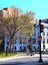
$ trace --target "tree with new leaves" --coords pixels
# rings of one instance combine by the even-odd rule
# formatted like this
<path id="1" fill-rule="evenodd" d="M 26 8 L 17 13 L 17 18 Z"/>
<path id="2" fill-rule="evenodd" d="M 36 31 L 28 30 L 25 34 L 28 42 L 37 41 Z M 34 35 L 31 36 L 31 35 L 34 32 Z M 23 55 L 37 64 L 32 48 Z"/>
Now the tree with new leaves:
<path id="1" fill-rule="evenodd" d="M 19 9 L 14 7 L 10 9 L 12 10 L 12 12 L 9 16 L 9 13 L 7 17 L 3 17 L 2 25 L 3 25 L 4 32 L 5 34 L 3 35 L 7 35 L 9 38 L 8 45 L 9 43 L 8 48 L 9 50 L 10 48 L 10 44 L 15 43 L 16 37 L 15 39 L 15 34 L 20 31 L 18 30 L 20 30 L 22 34 L 23 32 L 23 35 L 28 35 L 28 33 L 34 34 L 33 33 L 33 31 L 34 27 L 33 29 L 34 22 L 33 24 L 34 18 L 34 13 L 32 12 L 27 12 L 24 14 L 19 14 L 21 13 Z M 8 10 L 7 9 L 7 11 L 8 11 Z M 14 41 L 13 42 L 13 40 L 14 40 Z"/>
<path id="2" fill-rule="evenodd" d="M 5 34 L 3 35 L 8 35 L 9 39 L 8 44 L 8 49 L 10 49 L 10 44 L 11 46 L 12 42 L 13 44 L 16 39 L 15 40 L 14 38 L 15 34 L 19 29 L 23 27 L 21 18 L 20 17 L 20 13 L 19 9 L 13 7 L 12 9 L 11 7 L 12 13 L 10 15 L 9 12 L 7 17 L 3 17 L 3 21 L 2 22 Z M 7 9 L 7 11 L 8 11 L 8 10 Z M 14 39 L 14 42 L 13 40 Z"/>
<path id="3" fill-rule="evenodd" d="M 25 24 L 25 26 L 21 29 L 20 30 L 20 34 L 21 32 L 23 36 L 27 37 L 28 35 L 28 37 L 32 36 L 32 35 L 34 32 L 34 13 L 32 12 L 26 12 L 26 14 L 22 15 L 23 24 Z"/>

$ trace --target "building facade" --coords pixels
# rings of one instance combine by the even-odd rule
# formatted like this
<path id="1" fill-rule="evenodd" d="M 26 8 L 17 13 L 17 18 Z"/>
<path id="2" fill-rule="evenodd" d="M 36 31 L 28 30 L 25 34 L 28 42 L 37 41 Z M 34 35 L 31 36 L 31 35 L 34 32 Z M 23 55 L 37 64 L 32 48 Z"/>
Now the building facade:
<path id="1" fill-rule="evenodd" d="M 48 19 L 43 19 L 45 20 L 41 20 L 43 21 L 41 22 L 43 26 L 44 24 L 44 29 L 42 33 L 41 34 L 42 37 L 41 42 L 41 50 L 44 51 L 48 50 Z M 35 24 L 34 29 L 35 27 L 34 31 L 34 35 L 31 37 L 35 39 L 35 44 L 33 41 L 33 47 L 35 47 L 37 51 L 39 48 L 39 39 L 40 33 L 38 23 L 40 21 L 35 22 Z"/>
<path id="2" fill-rule="evenodd" d="M 42 21 L 42 23 L 44 26 L 44 30 L 42 34 L 41 33 L 42 37 L 42 41 L 41 42 L 42 46 L 41 46 L 43 51 L 44 51 L 48 50 L 48 19 L 46 19 Z"/>

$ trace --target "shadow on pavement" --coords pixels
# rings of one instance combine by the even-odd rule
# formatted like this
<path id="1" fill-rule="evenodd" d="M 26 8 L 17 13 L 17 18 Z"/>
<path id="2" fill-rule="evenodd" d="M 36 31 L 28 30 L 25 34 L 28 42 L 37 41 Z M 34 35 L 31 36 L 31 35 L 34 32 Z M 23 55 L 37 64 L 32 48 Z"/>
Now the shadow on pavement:
<path id="1" fill-rule="evenodd" d="M 1 65 L 36 65 L 36 62 L 29 61 L 27 62 L 7 62 L 0 64 Z"/>
<path id="2" fill-rule="evenodd" d="M 29 61 L 27 62 L 8 62 L 10 63 L 7 62 L 3 64 L 0 64 L 1 65 L 48 65 L 48 61 L 41 63 Z"/>

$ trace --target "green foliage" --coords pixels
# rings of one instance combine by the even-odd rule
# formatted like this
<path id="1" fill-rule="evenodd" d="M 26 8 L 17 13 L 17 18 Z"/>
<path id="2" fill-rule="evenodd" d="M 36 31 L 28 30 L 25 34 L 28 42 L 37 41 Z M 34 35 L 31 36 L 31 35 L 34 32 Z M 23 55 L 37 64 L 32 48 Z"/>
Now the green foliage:
<path id="1" fill-rule="evenodd" d="M 13 53 L 8 53 L 6 56 L 6 53 L 1 53 L 0 56 L 0 58 L 8 57 L 16 55 Z"/>
<path id="2" fill-rule="evenodd" d="M 31 34 L 32 35 L 34 31 L 34 16 L 32 12 L 27 12 L 26 14 L 22 15 L 22 19 L 24 27 L 21 29 L 21 33 L 26 36 L 31 36 L 27 34 Z"/>

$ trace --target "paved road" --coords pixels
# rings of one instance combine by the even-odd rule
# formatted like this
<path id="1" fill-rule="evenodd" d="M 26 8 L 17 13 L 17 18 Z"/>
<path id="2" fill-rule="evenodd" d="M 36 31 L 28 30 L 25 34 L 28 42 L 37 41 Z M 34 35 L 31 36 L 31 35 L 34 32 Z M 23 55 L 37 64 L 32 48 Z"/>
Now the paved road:
<path id="1" fill-rule="evenodd" d="M 18 59 L 20 58 L 11 60 L 5 62 L 1 62 L 0 64 L 3 65 L 34 65 L 36 61 L 38 61 L 38 59 L 36 60 L 35 58 L 29 57 L 27 58 L 22 58 Z"/>
<path id="2" fill-rule="evenodd" d="M 43 57 L 43 61 L 46 61 L 42 64 L 39 63 L 39 64 L 38 63 L 39 57 L 37 55 L 36 57 L 34 56 L 35 57 L 29 56 L 22 58 L 17 58 L 10 60 L 0 62 L 0 65 L 43 65 L 48 65 L 48 64 L 46 64 L 48 61 L 48 57 L 46 56 L 47 57 Z M 45 62 L 46 62 L 46 63 L 45 64 Z"/>

